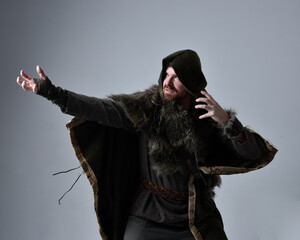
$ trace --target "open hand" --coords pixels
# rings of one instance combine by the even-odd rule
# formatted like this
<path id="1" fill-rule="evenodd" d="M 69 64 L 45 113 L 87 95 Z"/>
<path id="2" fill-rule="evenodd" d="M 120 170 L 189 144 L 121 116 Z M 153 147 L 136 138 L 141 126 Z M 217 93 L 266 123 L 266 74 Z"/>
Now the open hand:
<path id="1" fill-rule="evenodd" d="M 33 93 L 37 93 L 37 85 L 35 83 L 33 78 L 26 74 L 25 74 L 23 70 L 22 71 L 21 69 L 20 74 L 24 80 L 21 80 L 21 77 L 18 77 L 17 79 L 17 83 L 25 90 L 29 90 L 35 92 Z M 44 72 L 40 66 L 38 65 L 36 68 L 37 73 L 38 73 L 40 78 L 44 80 L 46 79 L 46 76 Z"/>
<path id="2" fill-rule="evenodd" d="M 199 104 L 195 105 L 195 108 L 198 108 L 207 110 L 207 113 L 199 116 L 199 119 L 210 117 L 215 121 L 219 123 L 226 123 L 229 119 L 229 115 L 214 99 L 211 95 L 204 91 L 201 91 L 201 93 L 206 97 L 201 97 L 196 99 L 196 102 L 200 103 L 201 102 L 206 104 Z"/>

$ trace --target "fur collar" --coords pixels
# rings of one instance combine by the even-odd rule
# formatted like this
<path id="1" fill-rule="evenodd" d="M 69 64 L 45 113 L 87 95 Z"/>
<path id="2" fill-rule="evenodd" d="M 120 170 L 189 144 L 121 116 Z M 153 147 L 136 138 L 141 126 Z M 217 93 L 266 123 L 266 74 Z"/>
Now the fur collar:
<path id="1" fill-rule="evenodd" d="M 193 119 L 190 114 L 179 105 L 174 102 L 162 100 L 163 104 L 160 106 L 156 106 L 154 111 L 156 111 L 152 119 L 152 123 L 151 127 L 147 133 L 149 136 L 149 142 L 148 146 L 149 150 L 149 154 L 153 169 L 159 174 L 171 174 L 177 171 L 182 171 L 182 159 L 190 158 L 196 150 L 197 143 L 195 135 L 195 131 L 193 123 Z"/>
<path id="2" fill-rule="evenodd" d="M 126 114 L 138 130 L 146 134 L 148 138 L 148 145 L 149 155 L 152 167 L 156 171 L 158 175 L 163 174 L 171 174 L 182 169 L 182 159 L 187 159 L 192 156 L 197 155 L 198 160 L 201 159 L 201 155 L 205 152 L 205 147 L 199 138 L 196 133 L 195 118 L 193 113 L 187 111 L 180 105 L 173 101 L 166 100 L 162 97 L 162 93 L 157 85 L 156 85 L 144 91 L 131 94 L 114 95 L 110 97 L 115 101 L 121 104 Z"/>

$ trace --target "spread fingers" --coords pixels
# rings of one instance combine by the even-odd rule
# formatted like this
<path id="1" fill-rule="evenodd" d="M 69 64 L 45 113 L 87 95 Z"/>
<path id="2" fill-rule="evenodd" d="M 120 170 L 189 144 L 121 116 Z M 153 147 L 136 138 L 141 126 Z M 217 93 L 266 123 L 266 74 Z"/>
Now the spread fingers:
<path id="1" fill-rule="evenodd" d="M 33 78 L 28 75 L 22 70 L 21 70 L 20 74 L 25 80 L 30 81 L 33 79 Z"/>

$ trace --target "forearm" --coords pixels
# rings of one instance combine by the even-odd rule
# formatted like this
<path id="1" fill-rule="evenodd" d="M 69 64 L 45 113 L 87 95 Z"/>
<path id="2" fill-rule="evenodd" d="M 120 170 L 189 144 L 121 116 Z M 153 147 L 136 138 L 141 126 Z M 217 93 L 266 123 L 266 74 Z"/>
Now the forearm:
<path id="1" fill-rule="evenodd" d="M 66 90 L 64 90 L 59 87 L 54 86 L 48 78 L 46 80 L 40 79 L 33 79 L 37 85 L 37 94 L 42 96 L 49 100 L 53 103 L 60 107 L 62 112 L 79 118 L 85 120 L 91 121 L 95 121 L 101 124 L 112 127 L 119 128 L 126 130 L 132 130 L 132 124 L 125 115 L 122 108 L 111 100 L 107 99 L 101 99 L 87 96 L 79 94 Z"/>
<path id="2" fill-rule="evenodd" d="M 230 118 L 228 122 L 219 126 L 223 129 L 223 134 L 228 138 L 230 139 L 238 155 L 245 159 L 250 160 L 254 160 L 260 158 L 262 153 L 259 145 L 255 135 L 251 134 L 241 123 L 236 117 L 236 116 L 235 112 L 231 111 L 229 111 Z"/>
<path id="3" fill-rule="evenodd" d="M 60 107 L 63 112 L 66 107 L 68 98 L 68 92 L 67 90 L 63 90 L 62 88 L 54 86 L 48 78 L 48 77 L 44 80 L 40 78 L 34 78 L 34 81 L 37 86 L 37 94 L 44 97 L 49 100 L 53 103 Z"/>
<path id="4" fill-rule="evenodd" d="M 68 92 L 68 100 L 65 108 L 63 112 L 77 117 L 85 120 L 94 121 L 107 126 L 124 129 L 124 130 L 133 131 L 133 125 L 127 117 L 126 117 L 124 112 L 120 105 L 116 103 L 110 99 L 100 99 L 95 97 L 91 97 L 69 91 Z"/>

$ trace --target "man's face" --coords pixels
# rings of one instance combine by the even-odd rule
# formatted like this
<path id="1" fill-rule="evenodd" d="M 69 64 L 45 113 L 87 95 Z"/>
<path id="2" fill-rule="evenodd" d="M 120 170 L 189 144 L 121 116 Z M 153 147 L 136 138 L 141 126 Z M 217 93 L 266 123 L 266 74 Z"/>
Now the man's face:
<path id="1" fill-rule="evenodd" d="M 186 91 L 176 74 L 173 68 L 172 67 L 168 67 L 166 70 L 166 76 L 163 82 L 163 92 L 165 99 L 170 100 L 170 101 L 175 100 L 181 102 L 187 98 L 191 97 L 190 96 L 190 94 Z"/>

